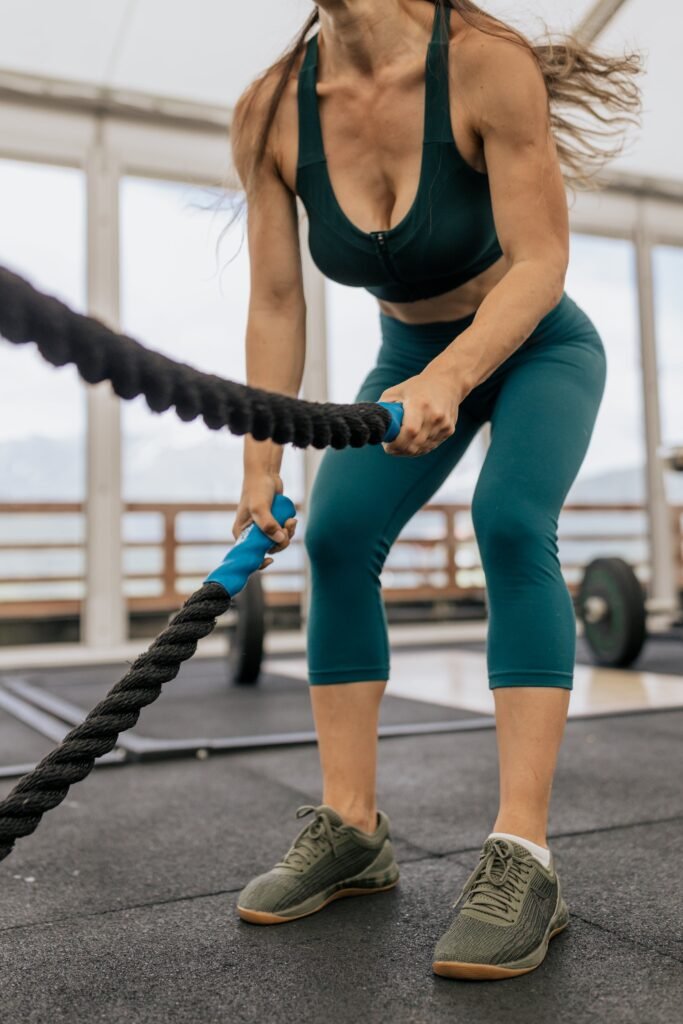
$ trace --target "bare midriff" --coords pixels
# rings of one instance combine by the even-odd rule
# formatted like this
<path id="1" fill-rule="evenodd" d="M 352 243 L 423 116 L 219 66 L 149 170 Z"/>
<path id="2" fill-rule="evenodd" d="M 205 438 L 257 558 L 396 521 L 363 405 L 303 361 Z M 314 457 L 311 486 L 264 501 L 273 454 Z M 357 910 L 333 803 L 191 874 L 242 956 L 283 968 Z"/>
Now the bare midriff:
<path id="1" fill-rule="evenodd" d="M 501 257 L 496 263 L 470 281 L 465 284 L 436 296 L 409 302 L 391 302 L 384 300 L 378 300 L 379 308 L 385 315 L 403 322 L 415 324 L 439 321 L 451 321 L 460 319 L 476 312 L 486 296 L 501 279 L 508 268 L 506 257 Z"/>

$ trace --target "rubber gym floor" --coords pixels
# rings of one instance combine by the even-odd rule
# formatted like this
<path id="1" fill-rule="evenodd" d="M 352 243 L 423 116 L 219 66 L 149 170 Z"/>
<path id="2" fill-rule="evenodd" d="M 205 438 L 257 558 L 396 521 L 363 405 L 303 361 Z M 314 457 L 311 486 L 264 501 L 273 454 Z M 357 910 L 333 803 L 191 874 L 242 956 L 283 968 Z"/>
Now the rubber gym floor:
<path id="1" fill-rule="evenodd" d="M 312 743 L 286 744 L 203 757 L 184 757 L 98 768 L 1 864 L 0 941 L 2 945 L 0 1020 L 20 1024 L 35 1022 L 301 1022 L 423 1024 L 430 1022 L 619 1022 L 623 1024 L 673 1024 L 683 1018 L 683 759 L 683 708 L 569 720 L 556 780 L 549 833 L 571 912 L 571 926 L 553 941 L 544 965 L 529 975 L 499 983 L 453 982 L 431 974 L 431 953 L 492 821 L 497 795 L 495 735 L 490 722 L 471 711 L 387 696 L 382 723 L 460 730 L 389 736 L 380 740 L 379 803 L 390 817 L 403 877 L 391 893 L 338 901 L 316 916 L 268 929 L 240 922 L 235 913 L 236 894 L 250 877 L 273 866 L 296 833 L 295 809 L 320 797 L 317 752 Z M 259 688 L 227 689 L 222 659 L 198 659 L 188 664 L 153 707 L 146 709 L 135 732 L 153 739 L 278 734 L 312 729 L 305 681 L 282 674 L 266 676 Z M 126 667 L 23 671 L 20 682 L 87 710 Z M 0 766 L 32 763 L 54 744 L 0 710 Z M 683 650 L 668 646 L 665 658 L 683 664 Z M 0 799 L 17 780 L 0 779 Z M 0 677 L 0 686 L 16 684 L 16 675 Z"/>

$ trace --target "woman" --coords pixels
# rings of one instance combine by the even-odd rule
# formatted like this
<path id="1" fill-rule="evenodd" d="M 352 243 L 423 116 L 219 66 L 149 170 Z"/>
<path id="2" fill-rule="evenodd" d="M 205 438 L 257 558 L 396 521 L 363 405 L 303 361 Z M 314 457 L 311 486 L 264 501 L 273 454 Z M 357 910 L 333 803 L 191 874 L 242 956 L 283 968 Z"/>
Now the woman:
<path id="1" fill-rule="evenodd" d="M 606 355 L 594 325 L 563 291 L 568 257 L 568 223 L 564 179 L 586 182 L 609 150 L 595 145 L 595 132 L 572 125 L 568 109 L 600 110 L 608 137 L 638 110 L 637 58 L 603 59 L 575 40 L 537 48 L 465 0 L 320 0 L 293 48 L 246 91 L 235 108 L 232 153 L 247 196 L 251 284 L 246 354 L 250 384 L 297 395 L 304 367 L 305 315 L 295 198 L 299 194 L 308 212 L 310 250 L 321 272 L 342 283 L 365 287 L 378 299 L 383 342 L 377 363 L 359 389 L 357 401 L 402 401 L 405 421 L 397 440 L 383 446 L 326 452 L 314 487 L 305 539 L 313 573 L 308 648 L 311 694 L 323 776 L 322 803 L 297 812 L 315 814 L 274 869 L 249 882 L 237 901 L 240 917 L 253 923 L 281 923 L 315 912 L 339 896 L 387 891 L 399 880 L 386 815 L 375 806 L 376 744 L 379 705 L 389 673 L 389 654 L 379 578 L 386 555 L 405 523 L 426 503 L 455 467 L 483 423 L 491 422 L 492 438 L 474 494 L 472 514 L 486 578 L 489 607 L 488 676 L 494 693 L 500 766 L 500 807 L 450 928 L 437 943 L 433 971 L 449 977 L 504 978 L 537 968 L 568 916 L 546 834 L 549 797 L 570 696 L 575 652 L 575 619 L 557 557 L 557 517 L 588 447 L 604 388 Z M 280 446 L 246 438 L 243 492 L 233 532 L 255 520 L 281 550 L 294 535 L 295 519 L 280 528 L 269 513 L 274 494 L 282 491 Z M 305 39 L 318 19 L 320 31 Z"/>

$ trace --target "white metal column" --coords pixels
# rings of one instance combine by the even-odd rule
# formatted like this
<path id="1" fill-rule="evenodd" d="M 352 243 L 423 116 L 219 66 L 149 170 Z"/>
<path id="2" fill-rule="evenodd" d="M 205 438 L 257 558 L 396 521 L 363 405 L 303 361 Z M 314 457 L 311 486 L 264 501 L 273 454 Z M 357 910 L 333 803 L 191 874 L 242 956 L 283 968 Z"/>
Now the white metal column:
<path id="1" fill-rule="evenodd" d="M 594 4 L 589 9 L 575 29 L 575 35 L 586 42 L 594 42 L 625 4 L 626 0 L 595 0 Z"/>
<path id="2" fill-rule="evenodd" d="M 86 513 L 86 589 L 82 637 L 87 646 L 93 648 L 115 647 L 126 639 L 127 630 L 122 581 L 122 533 L 121 430 L 120 403 L 107 382 L 87 389 Z M 119 322 L 119 176 L 117 167 L 107 151 L 104 130 L 100 124 L 87 159 L 87 225 L 88 311 L 116 330 Z"/>
<path id="3" fill-rule="evenodd" d="M 651 563 L 651 583 L 648 610 L 668 612 L 677 609 L 677 593 L 674 572 L 674 557 L 670 510 L 667 501 L 663 465 L 658 453 L 661 443 L 661 425 L 656 343 L 656 321 L 653 279 L 652 246 L 641 209 L 639 224 L 635 234 L 638 286 L 638 294 L 646 456 L 646 499 L 649 531 Z"/>
<path id="4" fill-rule="evenodd" d="M 327 327 L 326 314 L 325 279 L 313 262 L 308 245 L 308 218 L 300 212 L 304 209 L 299 202 L 301 250 L 305 297 L 307 309 L 306 322 L 306 359 L 302 392 L 304 398 L 315 401 L 328 401 Z M 304 510 L 308 513 L 310 495 L 317 470 L 323 455 L 322 451 L 310 447 L 304 450 Z M 306 558 L 301 606 L 302 623 L 307 621 L 310 595 L 310 569 Z"/>

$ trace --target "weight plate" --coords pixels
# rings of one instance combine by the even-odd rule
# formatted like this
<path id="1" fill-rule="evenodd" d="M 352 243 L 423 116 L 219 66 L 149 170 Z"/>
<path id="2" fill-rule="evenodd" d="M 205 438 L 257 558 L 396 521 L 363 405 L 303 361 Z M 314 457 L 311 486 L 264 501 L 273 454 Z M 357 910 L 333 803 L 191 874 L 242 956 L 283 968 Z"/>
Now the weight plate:
<path id="1" fill-rule="evenodd" d="M 231 633 L 228 659 L 230 683 L 239 685 L 252 685 L 258 683 L 263 657 L 265 626 L 265 600 L 263 588 L 259 573 L 254 573 L 238 596 L 235 601 L 236 623 Z"/>
<path id="2" fill-rule="evenodd" d="M 585 638 L 597 664 L 612 667 L 626 667 L 631 665 L 641 653 L 646 637 L 646 618 L 645 597 L 642 586 L 631 566 L 620 557 L 597 558 L 587 566 L 578 596 L 579 613 L 583 621 Z"/>

